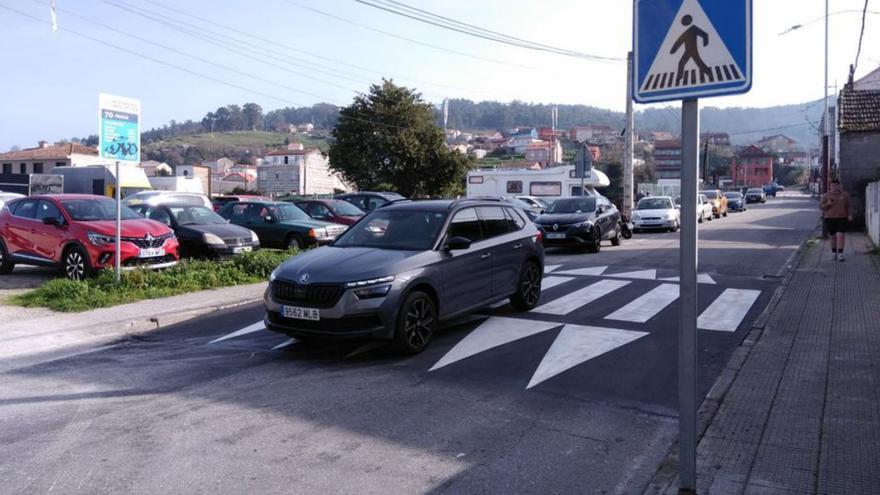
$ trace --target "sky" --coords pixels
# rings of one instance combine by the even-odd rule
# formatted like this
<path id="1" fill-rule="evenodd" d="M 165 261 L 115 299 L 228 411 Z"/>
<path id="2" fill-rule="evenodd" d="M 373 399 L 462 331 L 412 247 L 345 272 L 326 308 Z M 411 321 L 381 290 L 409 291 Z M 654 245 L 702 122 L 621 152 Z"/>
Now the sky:
<path id="1" fill-rule="evenodd" d="M 53 38 L 48 0 L 0 0 L 0 58 L 5 69 L 0 81 L 0 152 L 14 146 L 33 147 L 39 139 L 54 140 L 97 133 L 97 93 L 106 92 L 141 99 L 143 128 L 148 129 L 174 120 L 200 120 L 206 112 L 231 103 L 258 102 L 266 111 L 280 107 L 309 105 L 323 101 L 343 105 L 383 77 L 420 90 L 427 101 L 440 102 L 444 97 L 486 100 L 584 104 L 622 111 L 625 105 L 625 63 L 601 62 L 509 46 L 426 25 L 349 0 L 56 0 L 59 30 Z M 632 2 L 614 0 L 400 0 L 409 5 L 512 36 L 594 55 L 624 59 L 632 44 Z M 823 96 L 824 58 L 823 0 L 754 0 L 754 84 L 746 95 L 703 99 L 700 104 L 724 107 L 763 107 L 812 101 Z M 863 0 L 832 0 L 830 23 L 830 86 L 843 86 L 856 55 Z M 880 66 L 880 1 L 869 6 L 857 78 Z M 793 24 L 806 24 L 802 29 L 779 35 Z M 11 8 L 37 19 L 24 17 L 3 7 Z"/>

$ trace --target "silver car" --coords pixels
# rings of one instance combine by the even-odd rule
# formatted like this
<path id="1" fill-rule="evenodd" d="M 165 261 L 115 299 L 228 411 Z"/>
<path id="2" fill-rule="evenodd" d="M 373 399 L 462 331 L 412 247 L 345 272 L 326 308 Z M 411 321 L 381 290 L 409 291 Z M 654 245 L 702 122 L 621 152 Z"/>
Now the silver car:
<path id="1" fill-rule="evenodd" d="M 519 209 L 499 200 L 442 200 L 438 201 L 398 202 L 377 208 L 340 236 L 333 244 L 292 257 L 272 272 L 265 298 L 267 328 L 293 337 L 354 338 L 365 337 L 390 340 L 400 352 L 417 353 L 426 347 L 435 333 L 438 323 L 509 298 L 515 308 L 525 311 L 535 308 L 540 298 L 544 256 L 541 234 Z"/>
<path id="2" fill-rule="evenodd" d="M 668 196 L 652 196 L 641 199 L 637 204 L 632 215 L 632 220 L 634 224 L 634 228 L 636 232 L 649 229 L 654 229 L 667 230 L 673 232 L 677 231 L 680 226 L 680 211 L 675 205 L 672 198 Z"/>

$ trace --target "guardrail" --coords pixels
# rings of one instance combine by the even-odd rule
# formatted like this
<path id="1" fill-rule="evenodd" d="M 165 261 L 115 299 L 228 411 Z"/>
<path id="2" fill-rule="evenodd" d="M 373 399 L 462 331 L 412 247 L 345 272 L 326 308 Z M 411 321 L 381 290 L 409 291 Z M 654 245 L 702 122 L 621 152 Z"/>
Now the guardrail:
<path id="1" fill-rule="evenodd" d="M 869 183 L 866 188 L 865 201 L 865 215 L 866 229 L 868 234 L 875 246 L 880 246 L 880 181 Z"/>

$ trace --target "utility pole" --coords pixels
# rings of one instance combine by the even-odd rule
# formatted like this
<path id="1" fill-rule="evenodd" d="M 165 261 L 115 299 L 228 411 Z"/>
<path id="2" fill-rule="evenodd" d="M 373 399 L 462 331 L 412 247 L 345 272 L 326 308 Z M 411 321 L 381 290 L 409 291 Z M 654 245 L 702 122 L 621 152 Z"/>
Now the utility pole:
<path id="1" fill-rule="evenodd" d="M 626 103 L 626 111 L 624 137 L 623 164 L 623 214 L 627 219 L 631 218 L 631 213 L 633 206 L 634 172 L 633 165 L 634 127 L 632 83 L 633 61 L 633 55 L 630 51 L 627 56 Z"/>
<path id="2" fill-rule="evenodd" d="M 821 193 L 827 192 L 830 179 L 830 125 L 830 118 L 828 92 L 829 64 L 829 1 L 825 0 L 825 15 L 824 19 L 825 29 L 825 45 L 824 68 L 824 111 L 823 142 L 824 154 L 822 180 L 822 188 Z"/>

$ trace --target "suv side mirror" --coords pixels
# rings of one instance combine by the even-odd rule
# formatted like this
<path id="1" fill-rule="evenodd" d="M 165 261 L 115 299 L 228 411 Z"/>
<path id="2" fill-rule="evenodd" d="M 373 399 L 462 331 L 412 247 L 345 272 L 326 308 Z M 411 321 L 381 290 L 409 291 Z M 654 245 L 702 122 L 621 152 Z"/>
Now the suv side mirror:
<path id="1" fill-rule="evenodd" d="M 57 227 L 61 226 L 61 221 L 59 218 L 55 217 L 46 217 L 42 219 L 42 223 L 46 225 L 51 225 Z"/>
<path id="2" fill-rule="evenodd" d="M 456 236 L 449 239 L 446 244 L 445 249 L 449 251 L 458 250 L 465 250 L 470 248 L 472 241 L 465 237 L 460 236 Z"/>

